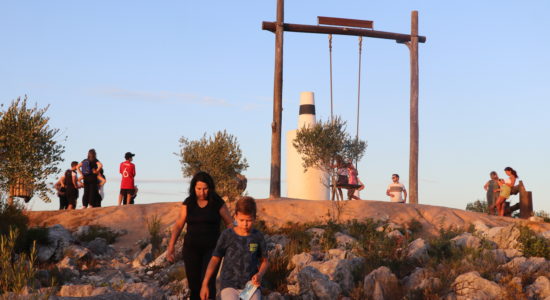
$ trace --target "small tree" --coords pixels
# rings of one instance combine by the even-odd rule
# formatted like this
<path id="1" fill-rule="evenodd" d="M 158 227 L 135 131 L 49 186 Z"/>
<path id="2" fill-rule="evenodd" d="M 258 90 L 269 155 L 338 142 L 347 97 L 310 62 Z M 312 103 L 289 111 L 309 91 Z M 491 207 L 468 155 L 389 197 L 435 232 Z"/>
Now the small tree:
<path id="1" fill-rule="evenodd" d="M 180 143 L 181 150 L 179 155 L 184 177 L 191 177 L 199 171 L 204 171 L 210 174 L 216 182 L 216 189 L 219 194 L 226 197 L 231 201 L 240 195 L 245 190 L 239 184 L 243 177 L 239 174 L 248 168 L 248 164 L 246 160 L 243 156 L 238 142 L 235 136 L 229 134 L 225 131 L 219 131 L 209 138 L 205 135 L 199 140 L 195 141 L 191 141 L 182 136 Z"/>
<path id="2" fill-rule="evenodd" d="M 467 203 L 466 210 L 469 211 L 477 212 L 482 213 L 489 213 L 489 210 L 487 201 L 486 201 L 478 199 L 476 201 L 469 203 Z"/>
<path id="3" fill-rule="evenodd" d="M 49 106 L 38 108 L 36 104 L 33 108 L 27 108 L 27 97 L 18 98 L 12 102 L 8 109 L 0 114 L 0 189 L 8 194 L 11 203 L 14 195 L 17 190 L 24 190 L 28 192 L 27 201 L 35 193 L 39 194 L 40 198 L 46 202 L 50 201 L 48 194 L 49 189 L 46 182 L 48 177 L 59 172 L 57 165 L 64 160 L 60 157 L 64 152 L 64 147 L 55 140 L 59 130 L 50 128 L 48 124 L 49 118 L 45 114 Z"/>
<path id="4" fill-rule="evenodd" d="M 367 146 L 367 142 L 352 137 L 346 131 L 346 122 L 342 121 L 340 117 L 336 117 L 331 121 L 329 120 L 325 122 L 321 121 L 312 126 L 303 127 L 297 131 L 296 137 L 293 141 L 293 145 L 303 157 L 303 166 L 306 170 L 309 168 L 316 168 L 327 172 L 330 176 L 330 185 L 333 191 L 332 196 L 336 187 L 336 174 L 335 161 L 337 157 L 341 157 L 345 160 L 351 162 L 358 162 L 363 156 Z"/>

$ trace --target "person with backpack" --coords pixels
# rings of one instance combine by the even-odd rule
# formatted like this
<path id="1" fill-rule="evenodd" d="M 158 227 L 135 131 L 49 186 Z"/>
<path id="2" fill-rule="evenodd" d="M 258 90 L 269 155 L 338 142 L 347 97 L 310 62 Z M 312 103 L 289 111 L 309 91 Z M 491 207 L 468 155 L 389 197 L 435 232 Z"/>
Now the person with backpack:
<path id="1" fill-rule="evenodd" d="M 78 164 L 77 169 L 80 175 L 83 177 L 84 193 L 82 200 L 83 206 L 85 209 L 89 205 L 93 207 L 99 207 L 100 205 L 99 184 L 98 175 L 103 167 L 102 163 L 97 159 L 97 155 L 95 149 L 90 149 L 88 152 L 88 157 Z"/>
<path id="2" fill-rule="evenodd" d="M 56 184 L 60 186 L 59 193 L 61 200 L 61 190 L 65 201 L 65 205 L 64 209 L 76 209 L 76 201 L 78 198 L 78 188 L 80 187 L 78 182 L 76 172 L 76 168 L 79 162 L 73 161 L 71 164 L 71 168 L 66 171 Z"/>

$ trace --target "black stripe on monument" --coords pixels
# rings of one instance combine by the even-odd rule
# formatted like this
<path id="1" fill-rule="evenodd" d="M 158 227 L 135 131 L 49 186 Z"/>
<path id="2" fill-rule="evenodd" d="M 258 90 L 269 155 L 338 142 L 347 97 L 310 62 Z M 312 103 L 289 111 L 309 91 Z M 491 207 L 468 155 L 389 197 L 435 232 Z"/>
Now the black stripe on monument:
<path id="1" fill-rule="evenodd" d="M 306 114 L 310 114 L 315 115 L 315 105 L 311 104 L 302 104 L 304 105 L 300 105 L 299 114 L 299 115 Z"/>

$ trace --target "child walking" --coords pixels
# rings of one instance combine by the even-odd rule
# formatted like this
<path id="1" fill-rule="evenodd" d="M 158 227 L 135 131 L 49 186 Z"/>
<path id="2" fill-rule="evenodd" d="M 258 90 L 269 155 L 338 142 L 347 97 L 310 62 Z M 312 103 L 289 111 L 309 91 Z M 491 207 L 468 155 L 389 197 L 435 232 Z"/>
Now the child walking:
<path id="1" fill-rule="evenodd" d="M 237 223 L 236 227 L 227 229 L 223 231 L 218 240 L 205 274 L 201 289 L 200 295 L 203 300 L 215 298 L 215 295 L 209 295 L 208 283 L 210 278 L 215 275 L 214 273 L 222 258 L 224 258 L 220 276 L 221 288 L 221 300 L 238 300 L 241 293 L 249 281 L 257 287 L 259 287 L 263 276 L 266 272 L 269 264 L 268 262 L 266 244 L 263 234 L 259 231 L 252 228 L 256 217 L 256 204 L 254 199 L 250 197 L 244 197 L 237 201 L 235 209 L 235 219 Z M 257 300 L 261 299 L 261 294 L 258 288 L 249 299 Z"/>

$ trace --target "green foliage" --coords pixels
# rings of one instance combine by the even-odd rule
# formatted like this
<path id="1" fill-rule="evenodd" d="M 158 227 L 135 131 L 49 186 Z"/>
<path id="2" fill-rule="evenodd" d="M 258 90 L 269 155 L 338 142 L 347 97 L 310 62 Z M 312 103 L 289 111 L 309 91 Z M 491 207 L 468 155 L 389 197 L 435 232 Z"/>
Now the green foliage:
<path id="1" fill-rule="evenodd" d="M 465 232 L 465 231 L 458 228 L 452 227 L 446 228 L 448 229 L 440 228 L 439 236 L 433 239 L 429 243 L 429 247 L 428 252 L 429 256 L 437 262 L 440 262 L 447 259 L 452 259 L 456 257 L 461 255 L 462 251 L 461 249 L 452 246 L 451 239 Z"/>
<path id="2" fill-rule="evenodd" d="M 413 218 L 412 221 L 411 219 L 407 225 L 407 229 L 410 230 L 413 236 L 419 234 L 422 230 L 423 226 L 422 223 L 417 220 L 418 219 Z"/>
<path id="3" fill-rule="evenodd" d="M 239 188 L 238 175 L 248 168 L 248 164 L 246 160 L 243 156 L 237 138 L 225 131 L 219 131 L 210 137 L 204 136 L 199 140 L 195 141 L 191 141 L 183 137 L 180 140 L 180 144 L 181 150 L 179 154 L 184 177 L 191 177 L 199 171 L 204 171 L 210 174 L 215 181 L 217 192 L 222 196 L 226 196 L 232 201 L 242 194 L 243 190 Z"/>
<path id="4" fill-rule="evenodd" d="M 489 212 L 488 208 L 488 204 L 487 201 L 479 200 L 479 199 L 475 201 L 467 204 L 466 209 L 468 211 L 470 211 L 482 213 L 487 213 Z"/>
<path id="5" fill-rule="evenodd" d="M 9 292 L 20 292 L 25 286 L 29 286 L 32 282 L 36 273 L 36 269 L 34 265 L 36 261 L 36 248 L 34 244 L 29 254 L 23 253 L 16 255 L 15 248 L 17 238 L 19 234 L 19 230 L 15 228 L 12 228 L 8 235 L 0 235 L 0 293 Z"/>
<path id="6" fill-rule="evenodd" d="M 82 242 L 89 242 L 94 240 L 99 237 L 100 238 L 104 238 L 107 242 L 109 244 L 113 244 L 120 235 L 120 234 L 111 230 L 110 228 L 99 225 L 91 225 L 88 227 L 90 227 L 88 231 L 78 237 L 78 239 Z"/>
<path id="7" fill-rule="evenodd" d="M 149 234 L 149 238 L 153 248 L 153 251 L 155 258 L 161 249 L 162 238 L 161 229 L 162 225 L 161 223 L 161 219 L 158 215 L 154 215 L 147 219 L 147 226 Z"/>
<path id="8" fill-rule="evenodd" d="M 17 97 L 5 111 L 0 114 L 0 154 L 2 158 L 0 162 L 0 189 L 7 192 L 15 185 L 20 184 L 38 194 L 43 201 L 50 202 L 48 195 L 50 189 L 46 182 L 49 176 L 59 173 L 58 164 L 63 161 L 62 156 L 65 148 L 55 140 L 60 129 L 51 129 L 48 124 L 49 118 L 45 116 L 48 106 L 40 108 L 36 105 L 32 108 L 27 107 L 27 97 L 22 99 Z"/>
<path id="9" fill-rule="evenodd" d="M 519 241 L 522 245 L 522 250 L 525 257 L 543 257 L 550 260 L 550 242 L 543 237 L 539 236 L 534 232 L 527 227 L 523 226 L 519 226 L 520 234 Z"/>
<path id="10" fill-rule="evenodd" d="M 28 217 L 23 213 L 23 205 L 16 203 L 13 205 L 8 205 L 6 202 L 0 201 L 0 235 L 8 235 L 12 227 L 16 228 L 19 233 L 27 231 L 27 225 L 29 221 Z"/>
<path id="11" fill-rule="evenodd" d="M 550 213 L 547 212 L 543 210 L 538 210 L 540 211 L 535 212 L 535 216 L 537 216 L 543 218 L 544 222 L 550 223 Z"/>
<path id="12" fill-rule="evenodd" d="M 335 189 L 335 174 L 336 176 L 335 162 L 337 157 L 341 157 L 346 161 L 359 161 L 363 156 L 367 146 L 367 142 L 352 137 L 346 131 L 346 122 L 337 117 L 332 120 L 323 121 L 319 122 L 312 126 L 302 128 L 297 130 L 296 137 L 293 141 L 293 145 L 296 149 L 298 153 L 302 154 L 303 160 L 302 164 L 305 169 L 314 168 L 326 171 L 330 176 L 332 183 L 326 183 L 326 185 L 332 185 Z"/>

